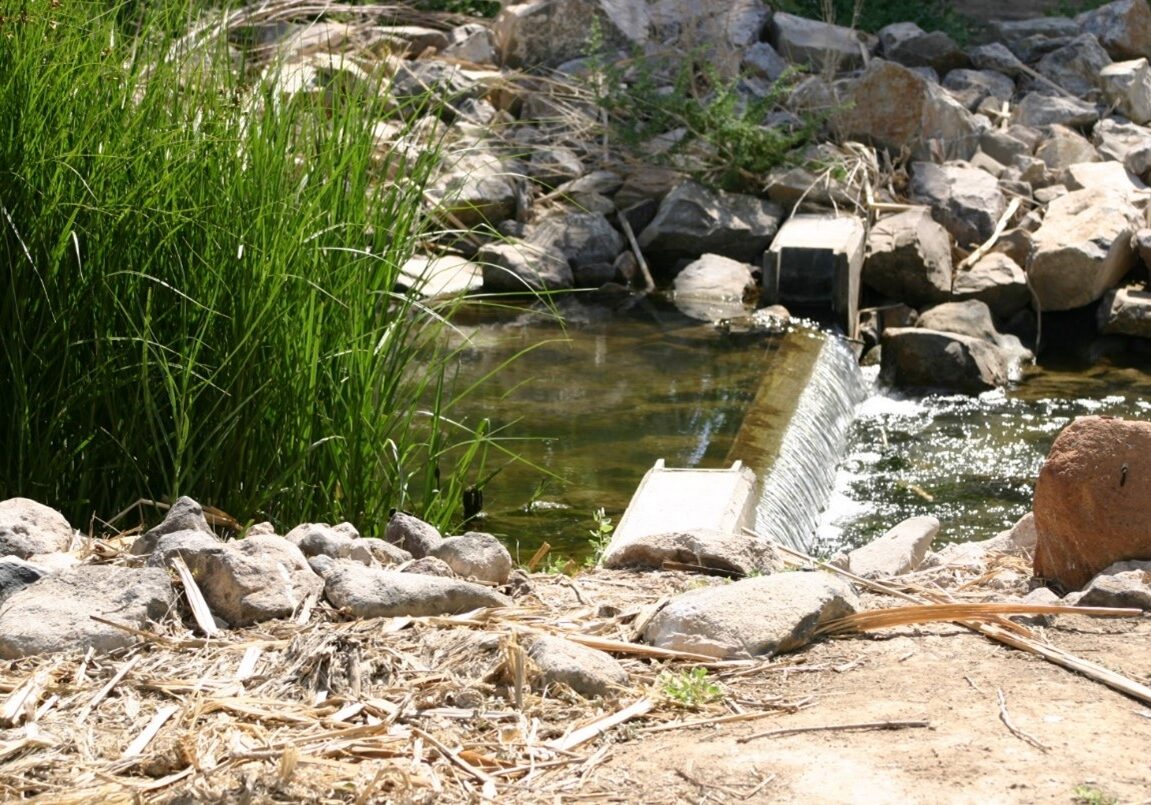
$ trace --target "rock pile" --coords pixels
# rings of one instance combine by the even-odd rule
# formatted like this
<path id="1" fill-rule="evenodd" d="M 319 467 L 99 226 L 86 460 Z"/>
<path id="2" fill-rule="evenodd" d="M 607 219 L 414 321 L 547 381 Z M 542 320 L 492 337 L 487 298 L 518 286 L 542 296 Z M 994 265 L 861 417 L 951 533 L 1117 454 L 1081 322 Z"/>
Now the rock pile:
<path id="1" fill-rule="evenodd" d="M 644 285 L 641 266 L 676 292 L 689 314 L 716 320 L 755 299 L 754 282 L 780 221 L 798 211 L 851 211 L 870 225 L 862 280 L 874 307 L 902 303 L 924 313 L 936 305 L 973 299 L 988 305 L 990 326 L 975 333 L 922 322 L 885 329 L 882 316 L 866 316 L 862 333 L 868 345 L 881 346 L 884 377 L 895 385 L 976 391 L 1004 383 L 1027 352 L 1002 333 L 1033 341 L 1041 313 L 1098 305 L 1099 332 L 1146 338 L 1151 331 L 1151 305 L 1138 244 L 1151 241 L 1144 218 L 1151 168 L 1151 67 L 1151 11 L 1139 0 L 1119 0 L 1078 16 L 993 23 L 995 43 L 962 48 L 945 34 L 898 22 L 872 35 L 776 11 L 759 0 L 714 6 L 634 0 L 536 0 L 506 7 L 494 21 L 440 29 L 414 26 L 254 23 L 251 39 L 276 52 L 281 68 L 267 68 L 281 95 L 330 91 L 332 73 L 354 81 L 379 80 L 395 100 L 395 117 L 376 126 L 380 156 L 407 158 L 438 142 L 442 161 L 428 194 L 431 214 L 468 236 L 439 243 L 440 252 L 415 257 L 404 273 L 424 294 L 478 290 L 509 292 Z M 794 131 L 814 115 L 824 119 L 823 140 L 756 182 L 764 196 L 716 191 L 694 180 L 716 157 L 699 141 L 658 154 L 687 135 L 674 129 L 654 137 L 638 161 L 604 148 L 599 111 L 588 91 L 608 78 L 637 93 L 638 73 L 613 60 L 642 48 L 657 65 L 660 53 L 677 52 L 688 39 L 707 50 L 711 62 L 748 104 L 771 97 L 773 81 L 796 75 L 785 102 L 761 123 Z M 673 92 L 672 75 L 656 72 L 653 93 Z M 520 70 L 555 69 L 555 80 L 536 81 Z M 430 88 L 439 104 L 408 102 Z M 365 70 L 364 52 L 388 52 Z M 599 30 L 598 53 L 588 54 L 592 29 Z"/>

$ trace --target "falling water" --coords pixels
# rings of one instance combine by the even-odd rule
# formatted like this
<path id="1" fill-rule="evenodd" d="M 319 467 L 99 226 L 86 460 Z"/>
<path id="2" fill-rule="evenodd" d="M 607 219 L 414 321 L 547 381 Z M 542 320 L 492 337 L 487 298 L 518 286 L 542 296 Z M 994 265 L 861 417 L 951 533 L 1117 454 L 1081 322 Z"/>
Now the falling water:
<path id="1" fill-rule="evenodd" d="M 855 408 L 865 398 L 866 388 L 854 356 L 844 339 L 817 332 L 804 332 L 791 335 L 800 339 L 802 356 L 782 364 L 792 372 L 790 378 L 766 377 L 731 451 L 732 458 L 741 458 L 760 475 L 759 500 L 756 512 L 756 530 L 792 547 L 810 549 L 817 524 L 835 483 L 838 464 L 845 453 Z"/>

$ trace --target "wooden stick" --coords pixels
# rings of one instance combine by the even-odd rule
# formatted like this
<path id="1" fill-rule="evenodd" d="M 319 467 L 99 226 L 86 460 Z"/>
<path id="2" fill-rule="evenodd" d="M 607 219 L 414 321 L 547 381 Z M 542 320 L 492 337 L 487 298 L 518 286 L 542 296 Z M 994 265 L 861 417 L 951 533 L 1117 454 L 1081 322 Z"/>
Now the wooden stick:
<path id="1" fill-rule="evenodd" d="M 36 711 L 36 705 L 59 664 L 58 660 L 40 668 L 12 691 L 5 699 L 0 712 L 0 726 L 13 727 L 33 716 Z"/>
<path id="2" fill-rule="evenodd" d="M 780 729 L 763 732 L 737 739 L 737 743 L 745 743 L 763 737 L 776 737 L 797 734 L 816 732 L 843 731 L 894 730 L 917 728 L 932 728 L 929 721 L 879 721 L 837 725 L 824 725 L 809 727 L 800 727 Z"/>
<path id="3" fill-rule="evenodd" d="M 655 289 L 655 284 L 644 256 L 628 220 L 625 214 L 621 211 L 617 216 L 623 230 L 631 248 L 637 260 L 637 263 L 643 276 L 645 284 L 644 293 L 649 293 Z"/>
<path id="4" fill-rule="evenodd" d="M 179 705 L 169 705 L 159 709 L 142 732 L 126 748 L 121 756 L 122 760 L 135 757 L 142 753 L 169 718 L 179 710 Z"/>
<path id="5" fill-rule="evenodd" d="M 411 727 L 412 733 L 426 741 L 439 751 L 444 757 L 483 784 L 494 784 L 495 780 L 489 775 L 466 761 L 456 752 L 428 733 L 416 727 Z"/>
<path id="6" fill-rule="evenodd" d="M 956 269 L 964 269 L 974 264 L 989 252 L 1004 232 L 1008 223 L 1018 210 L 1020 206 L 1020 197 L 1013 197 L 1006 209 L 999 219 L 990 238 L 978 247 L 958 265 Z"/>
<path id="7" fill-rule="evenodd" d="M 190 570 L 181 556 L 176 555 L 169 562 L 170 566 L 175 570 L 184 588 L 194 618 L 201 631 L 209 638 L 215 636 L 219 631 L 211 611 Z"/>
<path id="8" fill-rule="evenodd" d="M 836 634 L 939 621 L 992 620 L 1003 615 L 1044 615 L 1075 614 L 1102 617 L 1141 617 L 1142 610 L 1132 609 L 1039 604 L 1029 604 L 1022 602 L 1003 603 L 953 603 L 927 604 L 861 612 L 827 622 L 816 630 L 816 634 Z"/>
<path id="9" fill-rule="evenodd" d="M 999 715 L 1000 719 L 1012 734 L 1041 751 L 1046 752 L 1050 749 L 1033 736 L 1020 729 L 1013 724 L 1007 711 L 1005 697 L 1002 689 L 997 689 L 997 696 L 999 707 Z"/>
<path id="10" fill-rule="evenodd" d="M 139 661 L 141 657 L 137 656 L 122 665 L 116 673 L 97 693 L 89 702 L 84 705 L 77 717 L 77 724 L 83 723 L 92 711 L 116 686 Z"/>
<path id="11" fill-rule="evenodd" d="M 618 711 L 602 718 L 563 737 L 544 744 L 547 748 L 564 751 L 573 749 L 597 737 L 616 725 L 649 712 L 654 705 L 652 700 L 645 697 Z"/>

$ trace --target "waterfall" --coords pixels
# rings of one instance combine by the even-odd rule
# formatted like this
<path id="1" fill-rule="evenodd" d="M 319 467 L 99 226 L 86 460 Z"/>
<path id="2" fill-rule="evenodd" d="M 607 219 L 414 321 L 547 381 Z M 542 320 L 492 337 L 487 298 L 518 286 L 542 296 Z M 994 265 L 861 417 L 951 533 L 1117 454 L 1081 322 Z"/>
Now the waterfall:
<path id="1" fill-rule="evenodd" d="M 865 384 L 852 351 L 842 338 L 812 331 L 800 331 L 788 335 L 781 350 L 784 360 L 773 366 L 771 374 L 764 378 L 730 454 L 733 459 L 741 459 L 759 475 L 755 530 L 789 546 L 804 550 L 810 549 L 818 521 L 833 488 L 838 464 L 845 454 L 856 405 L 865 398 Z"/>

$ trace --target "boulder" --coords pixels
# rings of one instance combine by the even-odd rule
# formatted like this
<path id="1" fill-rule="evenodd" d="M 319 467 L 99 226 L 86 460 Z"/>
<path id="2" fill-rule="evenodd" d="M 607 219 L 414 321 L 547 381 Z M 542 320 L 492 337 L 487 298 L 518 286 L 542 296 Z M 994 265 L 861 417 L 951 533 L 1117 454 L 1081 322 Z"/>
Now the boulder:
<path id="1" fill-rule="evenodd" d="M 1105 159 L 1119 161 L 1133 174 L 1144 179 L 1151 178 L 1151 129 L 1131 123 L 1124 123 L 1109 118 L 1099 122 L 1094 128 L 1092 140 L 1098 151 Z"/>
<path id="2" fill-rule="evenodd" d="M 1087 127 L 1099 120 L 1099 111 L 1095 105 L 1079 99 L 1034 92 L 1026 93 L 1012 111 L 1011 120 L 1014 124 L 1038 128 L 1054 125 L 1073 127 Z"/>
<path id="3" fill-rule="evenodd" d="M 1107 292 L 1103 297 L 1098 312 L 1098 324 L 1100 333 L 1107 335 L 1111 334 L 1135 336 L 1142 338 L 1151 338 L 1151 293 L 1134 288 L 1118 288 Z"/>
<path id="4" fill-rule="evenodd" d="M 456 614 L 480 608 L 508 606 L 511 599 L 481 585 L 456 579 L 371 568 L 345 561 L 339 562 L 328 573 L 324 581 L 325 595 L 332 605 L 357 618 L 408 616 L 414 617 Z"/>
<path id="5" fill-rule="evenodd" d="M 1124 115 L 1137 124 L 1145 124 L 1151 121 L 1151 68 L 1146 57 L 1135 60 L 1113 63 L 1103 68 L 1099 75 L 1099 81 L 1108 100 Z"/>
<path id="6" fill-rule="evenodd" d="M 915 162 L 912 166 L 911 195 L 914 202 L 931 206 L 933 217 L 949 231 L 960 246 L 969 247 L 980 244 L 989 239 L 999 218 L 1006 208 L 1006 202 L 995 178 L 987 172 L 962 164 L 951 163 L 942 165 L 925 162 Z"/>
<path id="7" fill-rule="evenodd" d="M 925 558 L 940 527 L 939 519 L 929 516 L 919 516 L 904 520 L 870 543 L 852 551 L 846 556 L 845 569 L 856 575 L 867 578 L 881 578 L 900 575 L 917 569 Z"/>
<path id="8" fill-rule="evenodd" d="M 1069 595 L 1067 603 L 1078 606 L 1128 608 L 1151 610 L 1151 562 L 1125 561 L 1110 565 L 1093 578 L 1081 593 Z"/>
<path id="9" fill-rule="evenodd" d="M 7 556 L 0 559 L 0 605 L 13 594 L 38 581 L 47 574 L 44 569 L 14 556 Z"/>
<path id="10" fill-rule="evenodd" d="M 563 290 L 571 289 L 574 285 L 574 275 L 567 259 L 558 249 L 534 246 L 521 240 L 508 240 L 483 245 L 476 253 L 476 260 L 481 263 L 484 289 L 490 292 L 520 293 Z"/>
<path id="11" fill-rule="evenodd" d="M 432 525 L 408 513 L 398 510 L 392 510 L 385 530 L 384 539 L 389 543 L 410 553 L 412 557 L 418 559 L 428 555 L 443 539 L 441 533 Z"/>
<path id="12" fill-rule="evenodd" d="M 1080 589 L 1096 574 L 1119 560 L 1151 560 L 1151 533 L 1146 526 L 1151 519 L 1151 423 L 1090 416 L 1077 418 L 1057 436 L 1039 473 L 1032 504 L 1038 536 L 1034 559 L 1034 575 L 1068 590 Z"/>
<path id="13" fill-rule="evenodd" d="M 557 636 L 543 635 L 534 639 L 530 644 L 527 652 L 539 673 L 538 681 L 544 685 L 564 684 L 585 698 L 606 696 L 627 683 L 628 675 L 619 662 L 605 652 L 590 648 Z"/>
<path id="14" fill-rule="evenodd" d="M 638 242 L 650 262 L 670 263 L 680 259 L 695 259 L 707 252 L 750 263 L 755 263 L 773 239 L 784 212 L 778 205 L 752 196 L 711 190 L 695 182 L 688 181 L 678 185 L 664 197 L 653 220 L 638 236 Z"/>
<path id="15" fill-rule="evenodd" d="M 866 255 L 862 273 L 863 282 L 888 297 L 917 307 L 947 301 L 952 285 L 951 245 L 947 231 L 933 219 L 929 209 L 923 208 L 903 212 L 880 219 L 872 226 L 867 239 Z"/>
<path id="16" fill-rule="evenodd" d="M 287 533 L 283 538 L 301 550 L 305 557 L 324 555 L 334 558 L 348 558 L 360 535 L 350 523 L 342 523 L 334 527 L 324 523 L 306 523 L 297 526 Z"/>
<path id="17" fill-rule="evenodd" d="M 909 67 L 929 67 L 941 75 L 966 66 L 970 63 L 969 57 L 950 36 L 940 30 L 928 33 L 913 22 L 897 22 L 884 27 L 877 33 L 884 58 Z"/>
<path id="18" fill-rule="evenodd" d="M 482 288 L 482 268 L 477 264 L 460 256 L 448 255 L 431 257 L 417 255 L 408 259 L 401 268 L 398 283 L 403 289 L 413 292 L 423 297 L 459 296 L 478 291 Z"/>
<path id="19" fill-rule="evenodd" d="M 980 151 L 1004 165 L 1010 165 L 1018 156 L 1029 156 L 1033 153 L 1032 148 L 1027 142 L 1014 136 L 1009 132 L 996 129 L 990 129 L 981 133 L 980 140 Z"/>
<path id="20" fill-rule="evenodd" d="M 560 213 L 543 217 L 527 226 L 524 233 L 524 242 L 545 252 L 559 252 L 574 270 L 585 265 L 600 263 L 611 264 L 624 248 L 623 238 L 602 213 L 564 211 Z"/>
<path id="21" fill-rule="evenodd" d="M 461 226 L 474 227 L 482 223 L 495 224 L 512 217 L 516 202 L 516 189 L 513 177 L 515 171 L 493 152 L 481 144 L 459 151 L 453 149 L 453 158 L 443 166 L 427 187 L 427 197 L 443 214 L 452 216 Z"/>
<path id="22" fill-rule="evenodd" d="M 1064 179 L 1067 189 L 1071 191 L 1086 189 L 1111 190 L 1121 195 L 1138 207 L 1148 196 L 1148 188 L 1140 178 L 1130 173 L 1122 164 L 1112 161 L 1104 162 L 1089 162 L 1070 165 L 1064 173 Z"/>
<path id="23" fill-rule="evenodd" d="M 205 551 L 216 549 L 223 544 L 213 534 L 195 529 L 187 529 L 164 534 L 158 539 L 147 557 L 145 564 L 150 567 L 168 568 L 175 557 L 182 557 L 186 563 L 195 561 L 191 558 Z"/>
<path id="24" fill-rule="evenodd" d="M 975 111 L 984 100 L 990 97 L 1000 102 L 1012 100 L 1015 90 L 1015 83 L 1013 79 L 1001 73 L 989 70 L 953 69 L 946 72 L 941 85 L 946 89 L 969 110 Z"/>
<path id="25" fill-rule="evenodd" d="M 696 0 L 652 0 L 647 4 L 654 35 L 662 42 L 673 42 L 685 46 L 690 42 L 705 45 L 716 66 L 727 76 L 726 66 L 737 61 L 739 52 L 760 42 L 765 36 L 767 25 L 772 12 L 761 0 L 735 0 L 721 4 L 701 3 Z"/>
<path id="26" fill-rule="evenodd" d="M 1151 58 L 1151 10 L 1145 0 L 1118 0 L 1081 14 L 1076 19 L 1081 31 L 1094 35 L 1112 58 L 1122 60 L 1144 57 Z"/>
<path id="27" fill-rule="evenodd" d="M 1026 66 L 1012 51 L 1000 42 L 993 42 L 969 49 L 968 54 L 973 64 L 977 69 L 995 71 L 1009 76 L 1017 77 L 1026 73 Z"/>
<path id="28" fill-rule="evenodd" d="M 746 74 L 765 79 L 772 82 L 778 81 L 790 67 L 789 63 L 768 42 L 755 42 L 744 51 L 742 66 Z"/>
<path id="29" fill-rule="evenodd" d="M 584 165 L 578 154 L 572 149 L 564 146 L 553 144 L 545 148 L 539 148 L 533 151 L 527 163 L 527 175 L 539 184 L 548 189 L 553 189 L 582 176 L 585 172 Z"/>
<path id="30" fill-rule="evenodd" d="M 1022 268 L 1009 255 L 999 252 L 990 252 L 969 267 L 956 271 L 952 288 L 952 294 L 956 300 L 974 299 L 985 303 L 995 317 L 1005 319 L 1030 305 L 1031 298 L 1026 276 Z"/>
<path id="31" fill-rule="evenodd" d="M 686 315 L 704 321 L 713 321 L 747 314 L 746 301 L 757 296 L 757 284 L 753 275 L 754 267 L 742 262 L 713 254 L 705 254 L 683 268 L 676 276 L 674 282 L 674 303 Z"/>
<path id="32" fill-rule="evenodd" d="M 31 499 L 15 497 L 0 502 L 0 557 L 13 556 L 25 559 L 33 555 L 69 550 L 75 532 L 63 515 L 58 511 Z"/>
<path id="33" fill-rule="evenodd" d="M 673 598 L 643 628 L 643 639 L 656 647 L 693 652 L 723 659 L 731 657 L 768 656 L 795 650 L 810 642 L 819 626 L 831 620 L 852 614 L 858 609 L 858 598 L 850 585 L 840 578 L 824 572 L 792 572 L 745 579 L 722 585 L 688 591 Z"/>
<path id="34" fill-rule="evenodd" d="M 1030 352 L 1024 348 L 1016 336 L 1001 333 L 997 330 L 989 308 L 984 302 L 976 299 L 943 303 L 921 313 L 917 323 L 918 327 L 978 338 L 998 348 L 1009 367 L 1013 364 L 1032 357 Z"/>
<path id="35" fill-rule="evenodd" d="M 349 557 L 363 564 L 377 564 L 384 567 L 401 564 L 412 559 L 411 553 L 398 547 L 383 539 L 362 537 L 354 541 L 353 547 Z M 372 561 L 366 562 L 361 560 L 361 550 L 371 557 Z"/>
<path id="36" fill-rule="evenodd" d="M 175 609 L 176 598 L 166 571 L 156 568 L 130 568 L 107 565 L 80 565 L 48 576 L 10 596 L 0 610 L 0 659 L 10 659 L 55 652 L 85 652 L 89 647 L 100 654 L 126 647 L 137 641 L 137 637 L 127 631 L 92 619 L 89 615 L 97 615 L 137 629 L 145 629 L 150 621 L 159 622 Z"/>
<path id="37" fill-rule="evenodd" d="M 777 11 L 771 18 L 768 41 L 789 63 L 805 65 L 819 72 L 833 73 L 857 69 L 863 66 L 869 51 L 874 50 L 875 38 L 852 29 Z"/>
<path id="38" fill-rule="evenodd" d="M 1072 129 L 1059 125 L 1050 125 L 1049 136 L 1037 148 L 1036 155 L 1052 173 L 1058 177 L 1072 165 L 1099 160 L 1099 155 L 1087 139 Z"/>
<path id="39" fill-rule="evenodd" d="M 1042 226 L 1034 233 L 1034 247 L 1027 271 L 1041 311 L 1067 310 L 1086 305 L 1099 299 L 1133 267 L 1136 259 L 1131 237 L 1138 227 L 1141 216 L 1132 204 L 1114 191 L 1086 189 L 1070 193 L 1049 203 Z"/>
<path id="40" fill-rule="evenodd" d="M 770 573 L 782 569 L 782 559 L 769 542 L 746 535 L 708 529 L 691 530 L 648 535 L 629 540 L 604 556 L 602 563 L 605 568 L 634 567 L 655 570 L 661 569 L 666 561 L 693 565 L 739 576 Z"/>
<path id="41" fill-rule="evenodd" d="M 906 67 L 875 58 L 848 90 L 843 105 L 832 114 L 831 122 L 842 138 L 861 140 L 895 152 L 909 146 L 915 159 L 930 159 L 934 151 L 948 158 L 966 159 L 973 155 L 978 145 L 980 125 L 968 110 L 945 90 Z"/>
<path id="42" fill-rule="evenodd" d="M 436 59 L 410 59 L 398 63 L 388 92 L 397 105 L 402 116 L 406 118 L 442 107 L 447 114 L 465 98 L 476 97 L 483 92 L 483 86 L 458 65 Z M 427 100 L 430 95 L 436 102 L 430 109 Z"/>
<path id="43" fill-rule="evenodd" d="M 496 43 L 490 28 L 486 25 L 478 23 L 469 23 L 455 28 L 448 33 L 447 42 L 440 51 L 442 55 L 453 59 L 478 65 L 494 64 L 497 60 Z"/>
<path id="44" fill-rule="evenodd" d="M 1076 97 L 1083 98 L 1090 98 L 1099 94 L 1099 73 L 1111 63 L 1111 59 L 1099 43 L 1095 36 L 1090 34 L 1083 34 L 1073 39 L 1067 44 L 1048 53 L 1041 58 L 1036 66 L 1037 71 Z"/>
<path id="45" fill-rule="evenodd" d="M 497 45 L 501 64 L 506 67 L 523 67 L 556 66 L 587 53 L 589 32 L 598 27 L 605 48 L 630 48 L 643 45 L 647 41 L 650 21 L 646 3 L 635 0 L 538 0 L 504 6 L 493 22 L 492 29 Z"/>
<path id="46" fill-rule="evenodd" d="M 448 537 L 432 549 L 431 555 L 444 561 L 459 578 L 471 578 L 500 585 L 506 583 L 511 572 L 513 564 L 510 554 L 504 545 L 493 535 L 481 532 L 468 532 L 459 536 Z"/>
<path id="47" fill-rule="evenodd" d="M 188 558 L 188 563 L 213 614 L 235 627 L 247 626 L 262 621 L 291 616 L 309 596 L 318 594 L 323 588 L 323 580 L 313 572 L 300 549 L 284 538 L 274 535 L 256 535 L 194 554 Z"/>
<path id="48" fill-rule="evenodd" d="M 978 393 L 1004 385 L 1008 379 L 1008 367 L 1003 353 L 994 345 L 975 337 L 917 327 L 913 328 L 892 328 L 884 331 L 881 342 L 882 358 L 880 380 L 887 386 L 904 389 L 927 390 L 947 389 L 965 393 Z"/>

